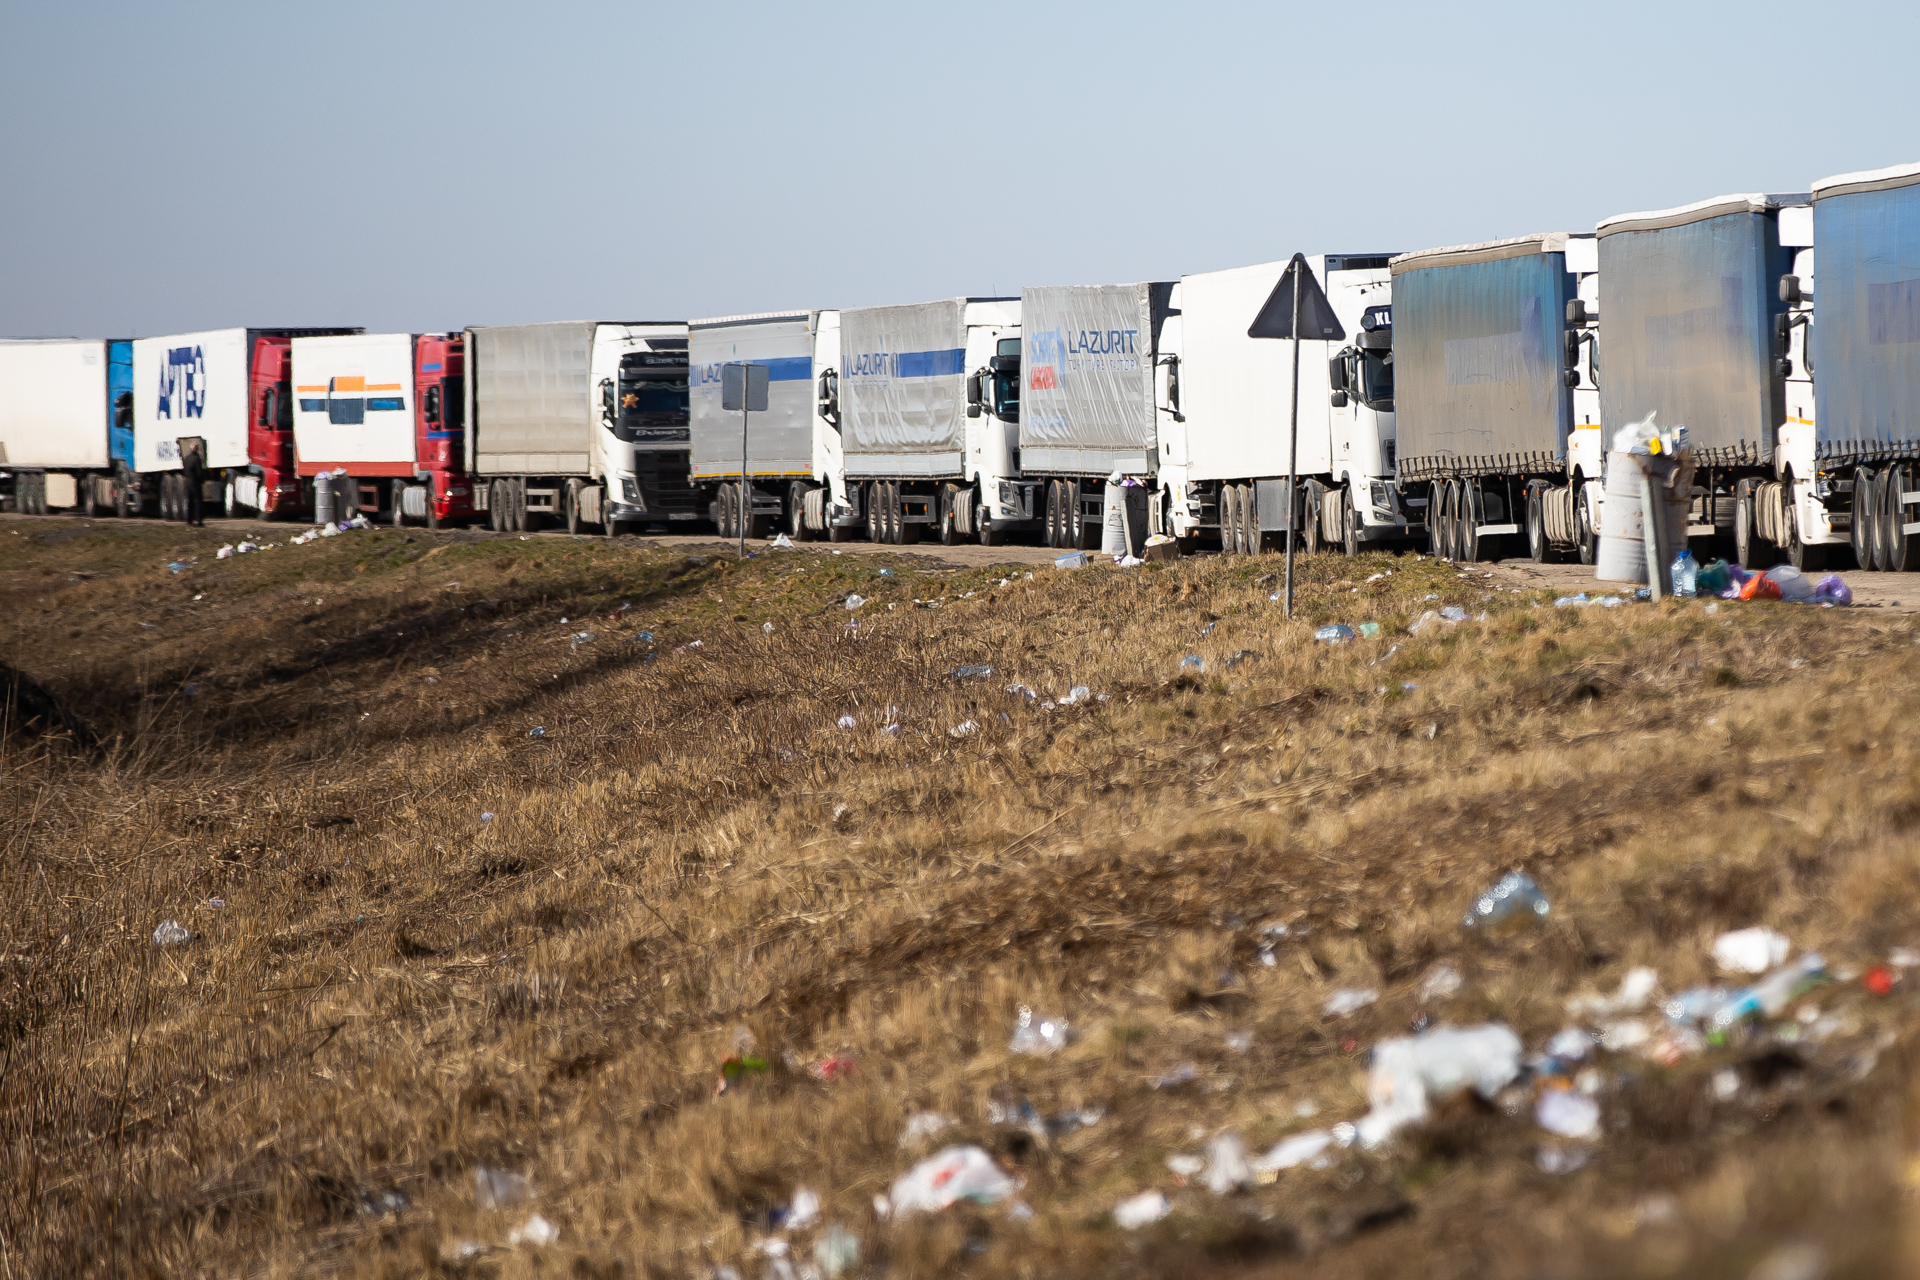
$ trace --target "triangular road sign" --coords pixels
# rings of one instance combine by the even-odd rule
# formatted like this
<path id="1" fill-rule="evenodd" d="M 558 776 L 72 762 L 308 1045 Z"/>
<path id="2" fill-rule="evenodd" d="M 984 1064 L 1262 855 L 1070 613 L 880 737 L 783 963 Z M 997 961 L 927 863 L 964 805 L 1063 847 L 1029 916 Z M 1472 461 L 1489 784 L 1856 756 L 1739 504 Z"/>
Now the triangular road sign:
<path id="1" fill-rule="evenodd" d="M 1303 255 L 1295 253 L 1273 291 L 1254 319 L 1248 331 L 1250 338 L 1286 339 L 1295 337 L 1293 322 L 1295 301 L 1294 284 L 1297 272 L 1301 287 L 1299 302 L 1300 338 L 1339 341 L 1344 340 L 1346 333 Z"/>

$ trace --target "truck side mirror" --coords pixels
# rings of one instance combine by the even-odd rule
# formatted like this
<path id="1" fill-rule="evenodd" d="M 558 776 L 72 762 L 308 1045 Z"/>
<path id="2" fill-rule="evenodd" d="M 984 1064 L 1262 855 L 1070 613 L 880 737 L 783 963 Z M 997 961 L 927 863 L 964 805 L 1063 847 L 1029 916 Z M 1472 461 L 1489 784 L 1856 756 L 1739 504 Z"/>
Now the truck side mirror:
<path id="1" fill-rule="evenodd" d="M 603 422 L 611 426 L 618 417 L 615 387 L 612 380 L 603 378 L 600 383 Z"/>
<path id="2" fill-rule="evenodd" d="M 1340 389 L 1334 389 L 1330 395 L 1330 402 L 1332 408 L 1339 409 L 1347 407 L 1349 400 L 1347 391 Z"/>
<path id="3" fill-rule="evenodd" d="M 1774 316 L 1774 356 L 1785 357 L 1790 350 L 1790 332 L 1791 318 L 1785 312 Z"/>
<path id="4" fill-rule="evenodd" d="M 1570 371 L 1576 370 L 1579 361 L 1579 352 L 1581 341 L 1581 336 L 1577 331 L 1569 330 L 1563 334 L 1563 342 L 1564 356 L 1563 365 Z"/>
<path id="5" fill-rule="evenodd" d="M 423 413 L 425 422 L 431 425 L 438 425 L 441 421 L 442 388 L 438 385 L 432 385 L 427 388 L 423 402 Z"/>
<path id="6" fill-rule="evenodd" d="M 1780 278 L 1778 287 L 1780 302 L 1790 307 L 1799 305 L 1803 299 L 1800 282 L 1796 275 L 1788 274 Z"/>
<path id="7" fill-rule="evenodd" d="M 1563 379 L 1564 385 L 1568 388 L 1577 388 L 1580 384 L 1581 378 L 1579 372 L 1576 368 L 1569 368 L 1564 371 Z"/>
<path id="8" fill-rule="evenodd" d="M 1581 298 L 1568 299 L 1566 306 L 1566 320 L 1568 325 L 1577 326 L 1585 324 L 1587 320 L 1586 304 Z"/>
<path id="9" fill-rule="evenodd" d="M 817 411 L 821 417 L 837 425 L 839 418 L 839 408 L 837 392 L 837 372 L 830 368 L 820 374 L 817 385 Z"/>
<path id="10" fill-rule="evenodd" d="M 982 414 L 985 397 L 982 373 L 976 372 L 966 378 L 967 414 L 968 418 L 979 418 Z"/>

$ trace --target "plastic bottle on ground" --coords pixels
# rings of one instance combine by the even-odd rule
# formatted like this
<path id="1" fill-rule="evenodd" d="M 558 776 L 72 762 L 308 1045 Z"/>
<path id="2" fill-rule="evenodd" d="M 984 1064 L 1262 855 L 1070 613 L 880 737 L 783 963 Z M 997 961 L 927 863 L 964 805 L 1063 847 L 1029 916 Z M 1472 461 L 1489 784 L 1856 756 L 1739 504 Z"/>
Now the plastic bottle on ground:
<path id="1" fill-rule="evenodd" d="M 1697 594 L 1698 566 L 1689 550 L 1682 548 L 1675 557 L 1670 568 L 1670 579 L 1673 595 L 1678 598 L 1692 598 Z"/>

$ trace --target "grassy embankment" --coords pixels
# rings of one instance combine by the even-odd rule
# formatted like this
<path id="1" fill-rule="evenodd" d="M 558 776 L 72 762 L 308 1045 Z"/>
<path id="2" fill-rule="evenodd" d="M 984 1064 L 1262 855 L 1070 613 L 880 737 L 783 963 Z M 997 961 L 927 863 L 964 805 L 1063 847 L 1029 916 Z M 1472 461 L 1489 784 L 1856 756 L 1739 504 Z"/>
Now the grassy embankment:
<path id="1" fill-rule="evenodd" d="M 1163 1160 L 1231 1127 L 1250 1145 L 1362 1113 L 1366 1049 L 1423 1013 L 1443 1022 L 1507 1021 L 1533 1049 L 1567 1022 L 1564 999 L 1650 963 L 1670 992 L 1712 978 L 1707 947 L 1718 930 L 1764 922 L 1854 968 L 1920 939 L 1920 785 L 1910 724 L 1920 693 L 1920 651 L 1909 619 L 1771 605 L 1560 610 L 1413 556 L 1306 561 L 1301 623 L 1268 601 L 1277 557 L 1077 572 L 958 569 L 810 547 L 735 564 L 590 542 L 367 532 L 217 562 L 215 534 L 47 519 L 0 531 L 0 656 L 36 679 L 101 741 L 97 751 L 18 728 L 1 744 L 0 1228 L 13 1274 L 702 1274 L 720 1264 L 758 1275 L 755 1222 L 805 1184 L 862 1240 L 861 1274 L 1152 1275 L 1198 1267 L 1281 1275 L 1742 1275 L 1781 1242 L 1819 1240 L 1837 1276 L 1897 1269 L 1908 1048 L 1920 1001 L 1837 984 L 1808 998 L 1842 1024 L 1819 1045 L 1725 1047 L 1666 1068 L 1603 1053 L 1605 1136 L 1580 1172 L 1540 1173 L 1531 1119 L 1459 1103 L 1382 1155 L 1353 1152 L 1230 1199 L 1176 1184 Z M 1000 1207 L 883 1224 L 870 1203 L 923 1152 L 897 1146 L 905 1116 L 926 1109 L 959 1121 L 936 1141 L 979 1141 L 1025 1179 L 1026 1221 Z M 1545 927 L 1506 937 L 1466 937 L 1458 922 L 1476 891 L 1513 866 L 1531 870 L 1554 903 Z M 474 1167 L 524 1170 L 560 1243 L 505 1249 L 524 1213 L 475 1209 Z M 1028 1101 L 1041 1113 L 1104 1107 L 1100 1122 L 1055 1140 L 988 1123 L 989 1104 Z M 1075 1043 L 1048 1059 L 1008 1054 L 1019 1005 L 1069 1018 Z M 1104 1216 L 1117 1199 L 1154 1186 L 1174 1197 L 1170 1219 L 1130 1236 Z M 716 1099 L 717 1066 L 747 1034 L 775 1070 Z M 1373 619 L 1382 636 L 1332 648 L 1309 640 L 1313 623 Z M 1458 996 L 1422 1005 L 1419 979 L 1442 960 L 1467 978 Z M 1453 602 L 1488 618 L 1408 636 L 1410 618 Z M 1374 986 L 1381 1000 L 1342 1020 L 1319 1011 L 1332 989 Z M 1005 688 L 1017 680 L 1053 700 L 1082 683 L 1107 699 L 1047 710 Z M 859 1059 L 852 1076 L 822 1083 L 805 1066 L 842 1051 Z M 162 951 L 148 937 L 169 916 L 198 936 Z M 1732 1065 L 1741 1091 L 1717 1101 L 1708 1080 Z M 1266 966 L 1259 927 L 1293 926 Z M 1151 1081 L 1188 1062 L 1197 1078 L 1161 1091 Z M 446 1261 L 461 1239 L 504 1246 Z"/>

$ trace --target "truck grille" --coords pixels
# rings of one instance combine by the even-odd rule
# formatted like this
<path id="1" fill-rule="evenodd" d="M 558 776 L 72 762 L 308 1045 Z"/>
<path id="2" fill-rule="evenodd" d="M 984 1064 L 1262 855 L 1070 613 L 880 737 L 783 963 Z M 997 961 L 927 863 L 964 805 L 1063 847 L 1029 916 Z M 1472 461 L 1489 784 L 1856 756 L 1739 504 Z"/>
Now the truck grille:
<path id="1" fill-rule="evenodd" d="M 634 454 L 635 471 L 648 512 L 661 514 L 684 513 L 705 514 L 705 504 L 690 478 L 690 454 L 685 452 L 639 451 Z"/>

